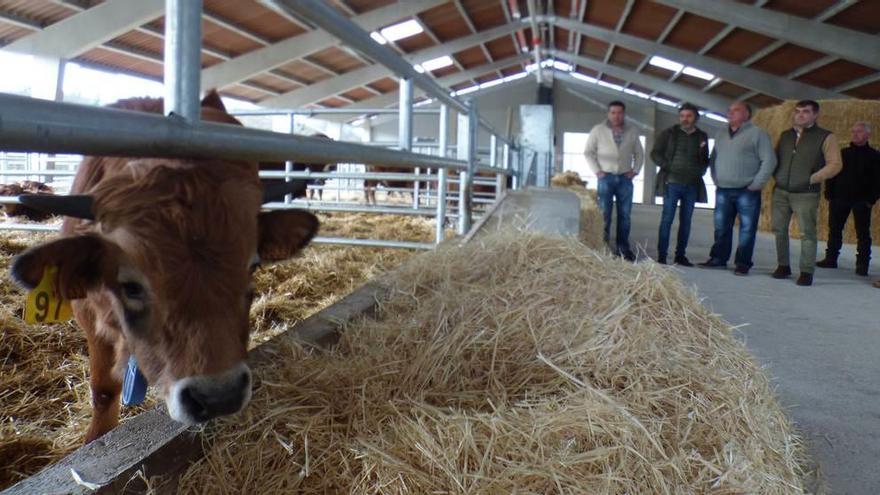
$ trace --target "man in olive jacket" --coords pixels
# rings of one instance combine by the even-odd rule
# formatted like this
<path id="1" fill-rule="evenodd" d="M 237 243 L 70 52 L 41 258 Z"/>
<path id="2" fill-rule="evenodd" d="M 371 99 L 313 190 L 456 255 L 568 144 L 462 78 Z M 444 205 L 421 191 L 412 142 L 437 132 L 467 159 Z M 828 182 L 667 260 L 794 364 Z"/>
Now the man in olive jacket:
<path id="1" fill-rule="evenodd" d="M 783 132 L 776 147 L 777 165 L 774 175 L 775 183 L 772 200 L 771 222 L 775 235 L 778 266 L 772 277 L 779 279 L 788 278 L 792 273 L 789 260 L 789 228 L 792 215 L 797 215 L 798 225 L 801 231 L 800 275 L 796 285 L 805 286 L 812 285 L 817 251 L 817 220 L 821 186 L 822 182 L 837 175 L 843 166 L 837 139 L 832 132 L 815 124 L 819 113 L 819 104 L 811 100 L 802 100 L 796 104 L 793 119 L 793 127 Z"/>
<path id="2" fill-rule="evenodd" d="M 663 196 L 663 206 L 658 238 L 658 263 L 666 265 L 670 233 L 677 206 L 680 201 L 679 227 L 674 262 L 680 265 L 689 267 L 694 265 L 686 258 L 686 250 L 689 238 L 692 216 L 696 202 L 707 202 L 707 192 L 703 177 L 709 164 L 708 135 L 695 126 L 699 116 L 698 109 L 690 103 L 684 103 L 678 110 L 680 124 L 672 126 L 661 133 L 651 153 L 651 158 L 660 169 L 656 179 L 655 196 Z"/>

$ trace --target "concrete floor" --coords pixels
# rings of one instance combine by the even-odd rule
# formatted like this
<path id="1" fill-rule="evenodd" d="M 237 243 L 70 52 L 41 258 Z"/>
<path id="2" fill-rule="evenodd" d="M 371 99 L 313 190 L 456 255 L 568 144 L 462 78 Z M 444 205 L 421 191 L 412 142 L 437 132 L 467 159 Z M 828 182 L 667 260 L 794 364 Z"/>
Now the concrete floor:
<path id="1" fill-rule="evenodd" d="M 734 276 L 731 269 L 675 268 L 687 284 L 695 286 L 707 305 L 734 325 L 745 325 L 735 331 L 773 378 L 779 398 L 805 439 L 813 461 L 818 464 L 818 479 L 828 487 L 827 493 L 846 495 L 880 494 L 880 290 L 873 288 L 870 281 L 880 276 L 880 248 L 876 248 L 869 279 L 854 275 L 854 245 L 845 245 L 838 270 L 817 269 L 812 287 L 797 287 L 793 280 L 774 280 L 769 275 L 776 265 L 773 235 L 761 233 L 757 241 L 753 269 L 747 277 Z M 655 256 L 660 207 L 634 206 L 631 241 L 641 249 L 640 257 Z M 696 210 L 687 254 L 692 262 L 706 261 L 713 237 L 712 211 Z M 793 239 L 791 265 L 796 268 L 800 242 Z M 670 257 L 674 253 L 677 221 L 671 235 Z M 818 259 L 824 255 L 824 243 L 820 243 Z"/>

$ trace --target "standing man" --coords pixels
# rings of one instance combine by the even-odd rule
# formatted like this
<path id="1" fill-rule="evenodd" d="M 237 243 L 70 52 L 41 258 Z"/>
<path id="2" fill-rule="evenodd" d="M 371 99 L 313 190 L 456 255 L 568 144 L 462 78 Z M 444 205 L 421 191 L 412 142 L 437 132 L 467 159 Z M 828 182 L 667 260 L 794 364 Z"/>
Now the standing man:
<path id="1" fill-rule="evenodd" d="M 681 203 L 677 241 L 674 263 L 688 267 L 694 266 L 686 257 L 686 250 L 689 238 L 692 216 L 696 202 L 707 202 L 707 193 L 703 178 L 709 161 L 708 140 L 707 134 L 695 126 L 699 116 L 698 109 L 690 103 L 683 103 L 678 112 L 680 124 L 672 126 L 661 133 L 651 153 L 651 158 L 660 168 L 656 184 L 656 196 L 663 196 L 663 206 L 658 238 L 658 263 L 666 265 L 671 227 L 675 216 L 677 204 Z"/>
<path id="2" fill-rule="evenodd" d="M 714 148 L 710 157 L 710 168 L 716 187 L 716 204 L 714 214 L 714 243 L 710 252 L 710 258 L 699 266 L 710 268 L 725 268 L 731 255 L 735 218 L 739 214 L 740 222 L 738 245 L 735 256 L 735 275 L 746 276 L 751 267 L 761 206 L 761 190 L 769 179 L 776 165 L 772 144 L 767 132 L 751 123 L 752 109 L 748 102 L 738 101 L 730 105 L 727 113 L 728 129 L 717 134 Z"/>
<path id="3" fill-rule="evenodd" d="M 640 172 L 644 158 L 644 151 L 640 143 L 637 129 L 633 126 L 625 123 L 625 104 L 619 101 L 613 101 L 608 106 L 607 120 L 593 127 L 586 144 L 585 155 L 588 166 L 598 176 L 598 188 L 599 204 L 604 216 L 604 239 L 607 244 L 610 239 L 610 229 L 612 218 L 612 208 L 616 199 L 617 207 L 616 254 L 622 256 L 628 261 L 635 261 L 635 256 L 629 246 L 630 220 L 633 191 L 633 178 Z"/>
<path id="4" fill-rule="evenodd" d="M 858 122 L 851 129 L 852 140 L 850 146 L 842 151 L 842 170 L 838 175 L 826 182 L 825 195 L 829 202 L 829 232 L 825 258 L 815 265 L 824 268 L 837 268 L 837 262 L 842 242 L 843 229 L 851 211 L 854 218 L 857 241 L 856 275 L 867 276 L 871 257 L 871 213 L 873 205 L 880 197 L 880 152 L 870 146 L 868 142 L 872 128 L 867 122 Z"/>
<path id="5" fill-rule="evenodd" d="M 778 165 L 774 174 L 776 184 L 773 192 L 771 218 L 773 231 L 775 235 L 778 266 L 771 276 L 778 279 L 788 278 L 792 273 L 789 260 L 789 230 L 792 214 L 796 215 L 801 234 L 800 273 L 796 283 L 800 286 L 812 286 L 817 250 L 817 218 L 821 182 L 837 175 L 842 167 L 840 151 L 837 140 L 832 132 L 816 125 L 820 104 L 811 100 L 802 100 L 796 104 L 793 116 L 793 127 L 781 134 L 776 151 Z"/>

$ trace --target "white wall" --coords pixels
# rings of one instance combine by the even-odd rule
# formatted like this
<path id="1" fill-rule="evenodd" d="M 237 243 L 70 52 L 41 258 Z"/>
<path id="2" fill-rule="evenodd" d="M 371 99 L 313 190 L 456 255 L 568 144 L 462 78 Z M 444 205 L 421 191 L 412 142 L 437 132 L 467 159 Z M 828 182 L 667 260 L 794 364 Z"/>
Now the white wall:
<path id="1" fill-rule="evenodd" d="M 503 134 L 507 133 L 508 115 L 508 109 L 511 109 L 512 136 L 516 136 L 519 132 L 518 113 L 519 106 L 523 104 L 534 104 L 537 99 L 537 85 L 532 77 L 497 87 L 474 93 L 480 115 L 491 123 L 497 130 Z M 415 142 L 421 138 L 432 141 L 436 140 L 438 133 L 438 122 L 439 117 L 435 114 L 421 115 L 415 113 L 413 121 L 413 137 Z M 396 118 L 384 118 L 380 117 L 375 120 L 382 123 L 372 126 L 372 141 L 398 141 L 398 124 Z M 451 145 L 455 142 L 456 130 L 456 113 L 451 111 L 449 136 Z M 488 146 L 489 138 L 487 132 L 481 131 L 479 139 L 480 146 Z"/>

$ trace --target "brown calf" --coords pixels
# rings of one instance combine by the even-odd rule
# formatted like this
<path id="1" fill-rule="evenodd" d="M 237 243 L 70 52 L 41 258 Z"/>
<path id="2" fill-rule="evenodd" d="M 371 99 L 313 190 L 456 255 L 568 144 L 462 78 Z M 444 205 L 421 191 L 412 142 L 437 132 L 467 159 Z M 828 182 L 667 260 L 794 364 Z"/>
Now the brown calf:
<path id="1" fill-rule="evenodd" d="M 40 281 L 46 266 L 58 266 L 56 291 L 73 302 L 74 316 L 88 337 L 93 415 L 84 441 L 93 441 L 117 425 L 123 372 L 130 355 L 134 355 L 146 380 L 163 394 L 172 419 L 189 424 L 236 412 L 247 404 L 251 391 L 251 373 L 245 361 L 249 330 L 249 310 L 253 296 L 251 277 L 258 264 L 287 259 L 303 248 L 317 232 L 318 220 L 310 213 L 292 210 L 261 213 L 262 191 L 256 162 L 224 160 L 137 159 L 87 156 L 79 167 L 69 199 L 81 202 L 64 210 L 83 209 L 80 218 L 66 218 L 59 238 L 26 250 L 13 262 L 12 275 L 23 287 L 32 288 Z M 202 120 L 236 124 L 236 120 L 227 114 L 218 95 L 212 92 L 202 103 Z M 114 107 L 161 113 L 162 100 L 132 99 L 119 102 Z"/>
<path id="2" fill-rule="evenodd" d="M 0 196 L 18 196 L 22 194 L 54 194 L 53 188 L 41 182 L 35 181 L 23 181 L 20 183 L 16 183 L 4 185 L 0 185 Z M 7 216 L 22 216 L 34 221 L 42 221 L 49 218 L 51 214 L 20 204 L 4 204 L 4 210 Z"/>

